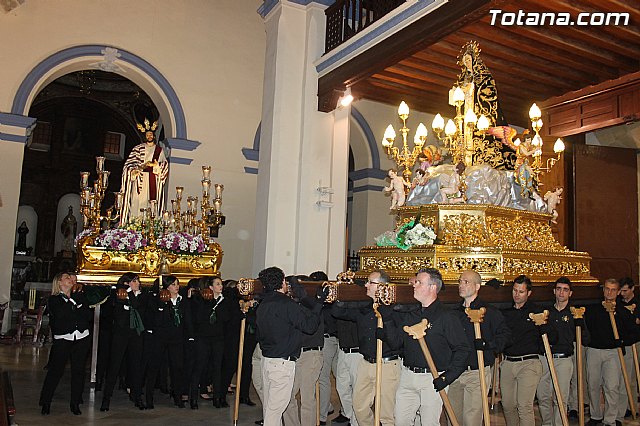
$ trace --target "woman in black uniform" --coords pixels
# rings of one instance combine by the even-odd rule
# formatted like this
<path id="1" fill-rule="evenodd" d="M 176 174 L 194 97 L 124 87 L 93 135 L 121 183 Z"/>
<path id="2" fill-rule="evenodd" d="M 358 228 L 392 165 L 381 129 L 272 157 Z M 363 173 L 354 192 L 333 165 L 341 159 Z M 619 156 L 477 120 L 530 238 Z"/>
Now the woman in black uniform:
<path id="1" fill-rule="evenodd" d="M 42 407 L 41 414 L 49 415 L 52 398 L 56 388 L 63 374 L 67 361 L 71 359 L 71 389 L 70 410 L 75 415 L 82 414 L 79 407 L 82 399 L 86 361 L 91 345 L 90 332 L 89 332 L 92 314 L 85 296 L 80 287 L 74 285 L 74 278 L 69 273 L 60 273 L 54 276 L 52 294 L 48 301 L 47 309 L 50 320 L 50 326 L 54 339 L 46 377 L 41 391 L 39 403 Z"/>
<path id="2" fill-rule="evenodd" d="M 116 285 L 116 293 L 114 299 L 106 303 L 113 303 L 113 321 L 111 351 L 104 390 L 103 398 L 100 411 L 108 411 L 115 384 L 118 377 L 123 359 L 127 355 L 127 381 L 130 388 L 130 396 L 138 408 L 142 410 L 146 408 L 141 398 L 142 388 L 142 366 L 143 338 L 142 333 L 144 329 L 142 318 L 146 306 L 145 293 L 142 292 L 138 275 L 129 272 L 121 276 Z"/>

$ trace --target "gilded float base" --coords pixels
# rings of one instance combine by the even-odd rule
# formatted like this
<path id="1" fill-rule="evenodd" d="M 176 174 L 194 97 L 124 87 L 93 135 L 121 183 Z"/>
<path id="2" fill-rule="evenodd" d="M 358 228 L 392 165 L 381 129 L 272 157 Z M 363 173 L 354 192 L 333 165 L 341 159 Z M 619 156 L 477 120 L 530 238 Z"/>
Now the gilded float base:
<path id="1" fill-rule="evenodd" d="M 160 274 L 160 269 L 163 263 L 168 270 L 163 272 L 176 276 L 180 280 L 180 284 L 184 285 L 191 279 L 206 276 L 219 275 L 223 252 L 219 244 L 213 242 L 207 251 L 196 255 L 186 255 L 169 252 L 153 246 L 147 246 L 135 252 L 120 252 L 94 246 L 83 246 L 78 252 L 78 281 L 83 284 L 94 285 L 113 285 L 125 272 L 131 272 L 139 274 L 142 285 L 151 285 Z"/>
<path id="2" fill-rule="evenodd" d="M 356 274 L 356 278 L 366 278 L 369 273 L 377 269 L 382 269 L 389 273 L 394 282 L 405 283 L 418 269 L 427 267 L 440 269 L 446 284 L 456 284 L 461 272 L 472 268 L 480 273 L 484 282 L 493 278 L 507 282 L 522 274 L 529 276 L 535 284 L 540 285 L 555 281 L 559 276 L 566 276 L 579 285 L 594 285 L 598 280 L 590 275 L 590 257 L 588 253 L 570 251 L 555 240 L 549 222 L 551 215 L 489 205 L 456 205 L 432 204 L 423 206 L 399 208 L 397 219 L 398 225 L 410 221 L 420 215 L 420 222 L 433 228 L 437 236 L 435 244 L 428 246 L 416 246 L 406 251 L 395 247 L 365 247 L 359 251 L 361 269 Z"/>

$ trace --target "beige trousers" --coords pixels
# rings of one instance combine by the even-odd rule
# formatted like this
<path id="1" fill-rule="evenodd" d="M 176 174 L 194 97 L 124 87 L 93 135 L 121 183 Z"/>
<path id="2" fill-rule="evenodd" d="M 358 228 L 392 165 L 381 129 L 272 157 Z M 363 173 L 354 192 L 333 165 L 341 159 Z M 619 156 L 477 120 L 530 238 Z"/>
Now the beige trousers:
<path id="1" fill-rule="evenodd" d="M 625 365 L 629 380 L 632 396 L 632 400 L 636 402 L 636 411 L 637 413 L 638 389 L 638 385 L 636 377 L 632 346 L 626 346 L 626 354 L 624 355 Z M 627 410 L 630 410 L 626 388 L 621 368 L 620 375 L 620 385 L 619 392 L 618 411 L 617 420 L 622 421 Z"/>
<path id="2" fill-rule="evenodd" d="M 466 370 L 452 383 L 449 385 L 447 393 L 451 402 L 456 418 L 461 425 L 466 426 L 481 426 L 483 421 L 482 394 L 480 384 L 480 377 L 479 370 Z M 491 382 L 491 367 L 485 367 L 485 381 L 488 390 Z"/>
<path id="3" fill-rule="evenodd" d="M 257 394 L 262 404 L 264 404 L 263 379 L 262 378 L 262 358 L 263 358 L 260 346 L 261 345 L 257 344 L 254 351 L 252 355 L 252 381 Z"/>
<path id="4" fill-rule="evenodd" d="M 322 352 L 319 350 L 302 352 L 300 357 L 296 362 L 296 369 L 294 382 L 290 400 L 283 417 L 285 426 L 315 426 L 317 414 L 316 409 L 316 383 L 319 377 L 323 362 Z M 296 396 L 299 391 L 300 395 L 300 407 Z"/>
<path id="5" fill-rule="evenodd" d="M 338 344 L 337 337 L 332 336 L 324 338 L 324 345 L 322 350 L 323 360 L 322 368 L 320 372 L 319 382 L 320 390 L 320 421 L 326 421 L 328 412 L 335 410 L 330 401 L 331 393 L 331 382 L 330 378 L 332 370 L 335 376 L 337 376 L 337 356 L 339 348 Z"/>
<path id="6" fill-rule="evenodd" d="M 359 353 L 346 353 L 339 349 L 338 354 L 338 358 L 336 380 L 336 390 L 341 401 L 343 415 L 350 419 L 350 426 L 359 426 L 353 408 L 353 395 L 359 366 L 364 357 Z"/>
<path id="7" fill-rule="evenodd" d="M 547 358 L 541 354 L 540 359 L 542 365 L 543 373 L 537 388 L 537 393 L 538 405 L 542 419 L 542 426 L 562 426 L 562 421 L 556 398 Z M 553 361 L 563 402 L 563 410 L 567 411 L 567 401 L 571 379 L 573 372 L 573 360 L 571 356 L 568 358 L 554 358 Z"/>
<path id="8" fill-rule="evenodd" d="M 281 358 L 274 358 L 262 357 L 262 364 L 263 388 L 264 391 L 263 414 L 264 426 L 281 426 L 282 420 L 282 416 L 290 401 L 295 378 L 296 362 L 285 360 Z"/>
<path id="9" fill-rule="evenodd" d="M 419 421 L 422 426 L 435 426 L 439 425 L 439 421 L 442 410 L 442 401 L 440 395 L 434 390 L 432 373 L 415 373 L 403 366 L 401 368 L 400 380 L 396 394 L 395 418 L 396 422 L 396 426 L 415 426 L 419 415 Z"/>
<path id="10" fill-rule="evenodd" d="M 577 348 L 574 342 L 574 354 L 572 357 L 573 364 L 574 366 L 571 381 L 569 394 L 568 399 L 568 409 L 571 410 L 579 411 L 578 399 L 578 395 L 577 364 Z M 589 397 L 586 380 L 587 380 L 586 368 L 586 364 L 585 347 L 582 347 L 583 359 L 582 365 L 583 367 L 583 400 L 585 404 L 589 404 Z"/>
<path id="11" fill-rule="evenodd" d="M 353 397 L 353 407 L 359 426 L 374 426 L 374 416 L 373 407 L 375 396 L 375 388 L 376 364 L 370 363 L 362 358 L 359 366 L 357 376 Z M 396 392 L 399 381 L 401 360 L 392 360 L 394 361 L 383 362 L 382 366 L 380 422 L 384 426 L 394 426 L 394 412 Z"/>
<path id="12" fill-rule="evenodd" d="M 591 419 L 601 420 L 606 425 L 615 425 L 618 410 L 620 382 L 621 378 L 621 368 L 617 352 L 617 349 L 598 349 L 586 347 L 587 375 L 588 389 L 590 404 L 590 415 Z M 600 401 L 602 391 L 604 394 L 604 412 L 603 410 Z"/>
<path id="13" fill-rule="evenodd" d="M 502 403 L 505 418 L 507 426 L 535 426 L 535 420 L 533 407 L 533 403 L 536 391 L 542 372 L 542 367 L 539 358 L 521 361 L 509 361 L 505 359 L 501 364 L 500 369 L 500 379 Z"/>

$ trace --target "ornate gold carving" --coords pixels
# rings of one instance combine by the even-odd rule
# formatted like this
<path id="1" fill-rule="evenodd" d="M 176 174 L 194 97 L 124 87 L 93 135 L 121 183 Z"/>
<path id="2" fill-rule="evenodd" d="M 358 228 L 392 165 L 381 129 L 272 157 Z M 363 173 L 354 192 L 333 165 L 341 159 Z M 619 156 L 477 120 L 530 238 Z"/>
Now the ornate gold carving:
<path id="1" fill-rule="evenodd" d="M 353 284 L 354 282 L 355 273 L 349 269 L 347 271 L 337 274 L 337 279 L 338 283 Z"/>
<path id="2" fill-rule="evenodd" d="M 456 214 L 451 214 L 443 215 L 442 224 L 442 244 L 453 246 L 469 247 L 488 246 L 486 242 L 487 238 L 483 217 L 476 215 L 472 215 L 465 213 L 460 213 Z"/>
<path id="3" fill-rule="evenodd" d="M 503 268 L 505 274 L 514 275 L 525 274 L 529 275 L 562 276 L 574 276 L 589 275 L 589 266 L 584 262 L 576 262 L 553 260 L 541 260 L 522 258 L 510 258 L 508 257 L 503 259 Z"/>
<path id="4" fill-rule="evenodd" d="M 438 258 L 436 262 L 436 268 L 442 271 L 460 273 L 466 270 L 475 270 L 479 273 L 483 273 L 494 274 L 502 272 L 502 263 L 500 258 L 467 257 L 448 257 L 446 258 Z"/>
<path id="5" fill-rule="evenodd" d="M 240 278 L 238 281 L 237 287 L 238 291 L 241 296 L 248 296 L 252 294 L 254 290 L 254 285 L 255 279 Z"/>
<path id="6" fill-rule="evenodd" d="M 566 252 L 569 250 L 557 242 L 553 236 L 551 228 L 548 223 L 528 219 L 517 213 L 515 217 L 511 218 L 496 216 L 487 216 L 486 220 L 488 236 L 487 244 L 493 246 L 512 249 L 545 251 Z"/>
<path id="7" fill-rule="evenodd" d="M 372 257 L 361 256 L 361 269 L 364 271 L 372 271 L 377 269 L 381 269 L 390 272 L 411 271 L 414 273 L 421 268 L 433 267 L 433 262 L 431 257 L 411 256 L 399 256 Z"/>
<path id="8" fill-rule="evenodd" d="M 378 284 L 376 291 L 376 302 L 386 305 L 394 304 L 396 301 L 396 290 L 395 285 L 391 284 Z"/>

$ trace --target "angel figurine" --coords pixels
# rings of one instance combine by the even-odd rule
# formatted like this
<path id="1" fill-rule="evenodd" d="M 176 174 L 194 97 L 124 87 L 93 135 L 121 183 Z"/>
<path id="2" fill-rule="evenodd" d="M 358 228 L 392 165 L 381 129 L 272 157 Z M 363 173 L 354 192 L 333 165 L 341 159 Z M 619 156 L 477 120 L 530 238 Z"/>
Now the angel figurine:
<path id="1" fill-rule="evenodd" d="M 428 181 L 430 176 L 428 172 L 428 171 L 425 170 L 420 168 L 415 171 L 415 176 L 412 182 L 411 189 L 413 189 L 417 186 L 425 186 Z"/>
<path id="2" fill-rule="evenodd" d="M 547 212 L 552 215 L 551 223 L 557 224 L 556 220 L 558 216 L 557 207 L 562 199 L 561 195 L 563 191 L 563 187 L 556 187 L 551 191 L 547 191 L 543 197 L 547 204 Z"/>
<path id="3" fill-rule="evenodd" d="M 404 205 L 406 197 L 405 194 L 405 187 L 410 187 L 410 184 L 406 182 L 402 177 L 397 174 L 396 170 L 392 169 L 388 169 L 388 175 L 390 179 L 390 185 L 383 188 L 383 192 L 387 193 L 390 192 L 392 199 L 390 210 L 393 210 Z"/>
<path id="4" fill-rule="evenodd" d="M 440 197 L 440 203 L 449 204 L 457 204 L 465 202 L 465 198 L 461 188 L 461 178 L 466 168 L 464 162 L 459 162 L 455 168 L 455 172 L 450 176 L 448 180 L 443 180 L 439 191 Z"/>

